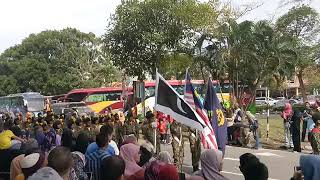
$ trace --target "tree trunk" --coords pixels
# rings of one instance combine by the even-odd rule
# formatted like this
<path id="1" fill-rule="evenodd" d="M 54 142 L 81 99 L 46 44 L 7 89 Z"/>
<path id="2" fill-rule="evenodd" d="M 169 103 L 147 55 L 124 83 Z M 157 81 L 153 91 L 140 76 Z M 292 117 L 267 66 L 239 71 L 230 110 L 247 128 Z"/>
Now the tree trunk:
<path id="1" fill-rule="evenodd" d="M 301 91 L 303 99 L 304 104 L 307 100 L 306 90 L 305 85 L 303 81 L 303 70 L 300 70 L 297 75 L 299 82 L 299 84 Z"/>

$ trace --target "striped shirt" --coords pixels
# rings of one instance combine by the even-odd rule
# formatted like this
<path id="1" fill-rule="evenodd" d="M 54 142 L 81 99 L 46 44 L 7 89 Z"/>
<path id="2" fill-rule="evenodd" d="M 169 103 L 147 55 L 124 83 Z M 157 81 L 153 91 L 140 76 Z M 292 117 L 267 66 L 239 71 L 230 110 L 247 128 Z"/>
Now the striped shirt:
<path id="1" fill-rule="evenodd" d="M 101 173 L 100 169 L 101 167 L 101 163 L 103 159 L 112 155 L 108 153 L 108 152 L 103 149 L 100 149 L 88 155 L 86 155 L 86 164 L 85 168 L 87 172 L 92 172 L 93 176 L 93 180 L 100 180 L 101 178 Z"/>

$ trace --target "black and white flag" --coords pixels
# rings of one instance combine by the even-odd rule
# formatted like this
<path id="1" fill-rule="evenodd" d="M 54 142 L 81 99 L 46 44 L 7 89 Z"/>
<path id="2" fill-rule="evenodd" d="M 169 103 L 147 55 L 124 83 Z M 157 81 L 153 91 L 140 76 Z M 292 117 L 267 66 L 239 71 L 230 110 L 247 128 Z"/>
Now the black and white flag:
<path id="1" fill-rule="evenodd" d="M 155 103 L 155 110 L 171 116 L 172 118 L 181 123 L 190 127 L 198 129 L 199 131 L 203 131 L 206 127 L 205 123 L 203 121 L 200 117 L 185 100 L 181 97 L 179 95 L 166 81 L 158 72 L 156 75 Z"/>

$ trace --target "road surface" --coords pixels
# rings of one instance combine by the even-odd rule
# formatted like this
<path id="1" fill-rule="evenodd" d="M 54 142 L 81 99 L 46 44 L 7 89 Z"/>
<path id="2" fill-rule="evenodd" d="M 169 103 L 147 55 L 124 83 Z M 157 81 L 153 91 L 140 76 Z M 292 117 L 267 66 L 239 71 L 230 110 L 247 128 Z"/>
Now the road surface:
<path id="1" fill-rule="evenodd" d="M 239 169 L 239 156 L 247 152 L 255 154 L 260 160 L 262 162 L 268 167 L 269 171 L 269 180 L 289 180 L 293 174 L 294 166 L 297 166 L 299 163 L 299 158 L 302 153 L 296 153 L 285 151 L 279 150 L 261 149 L 257 150 L 245 148 L 237 147 L 227 146 L 226 150 L 226 154 L 224 159 L 223 170 L 223 174 L 231 180 L 244 180 L 243 176 Z M 191 155 L 188 142 L 186 142 L 185 147 L 184 168 L 184 172 L 188 173 L 192 173 L 191 159 Z M 161 145 L 161 150 L 165 150 L 170 152 L 172 155 L 172 150 L 171 145 Z"/>

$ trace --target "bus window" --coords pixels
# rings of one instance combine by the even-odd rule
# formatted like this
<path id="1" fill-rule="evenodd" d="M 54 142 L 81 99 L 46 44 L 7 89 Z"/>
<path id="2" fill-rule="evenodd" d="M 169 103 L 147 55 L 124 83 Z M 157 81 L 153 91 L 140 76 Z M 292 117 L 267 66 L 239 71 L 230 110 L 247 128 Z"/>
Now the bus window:
<path id="1" fill-rule="evenodd" d="M 181 95 L 185 94 L 184 93 L 184 86 L 182 85 L 178 85 L 180 86 L 173 86 L 173 89 L 179 93 Z"/>
<path id="2" fill-rule="evenodd" d="M 105 93 L 93 94 L 89 95 L 85 100 L 85 102 L 93 102 L 110 101 L 115 101 L 120 100 L 121 96 L 122 93 L 120 92 L 107 92 L 109 93 Z"/>
<path id="3" fill-rule="evenodd" d="M 145 94 L 146 98 L 148 98 L 154 96 L 155 96 L 155 88 L 156 87 L 153 86 L 145 88 Z"/>
<path id="4" fill-rule="evenodd" d="M 24 106 L 23 97 L 12 97 L 11 100 L 11 106 L 14 107 L 19 107 Z"/>
<path id="5" fill-rule="evenodd" d="M 69 94 L 66 98 L 68 102 L 80 102 L 84 100 L 84 98 L 89 94 L 87 93 L 72 93 L 74 94 Z"/>

